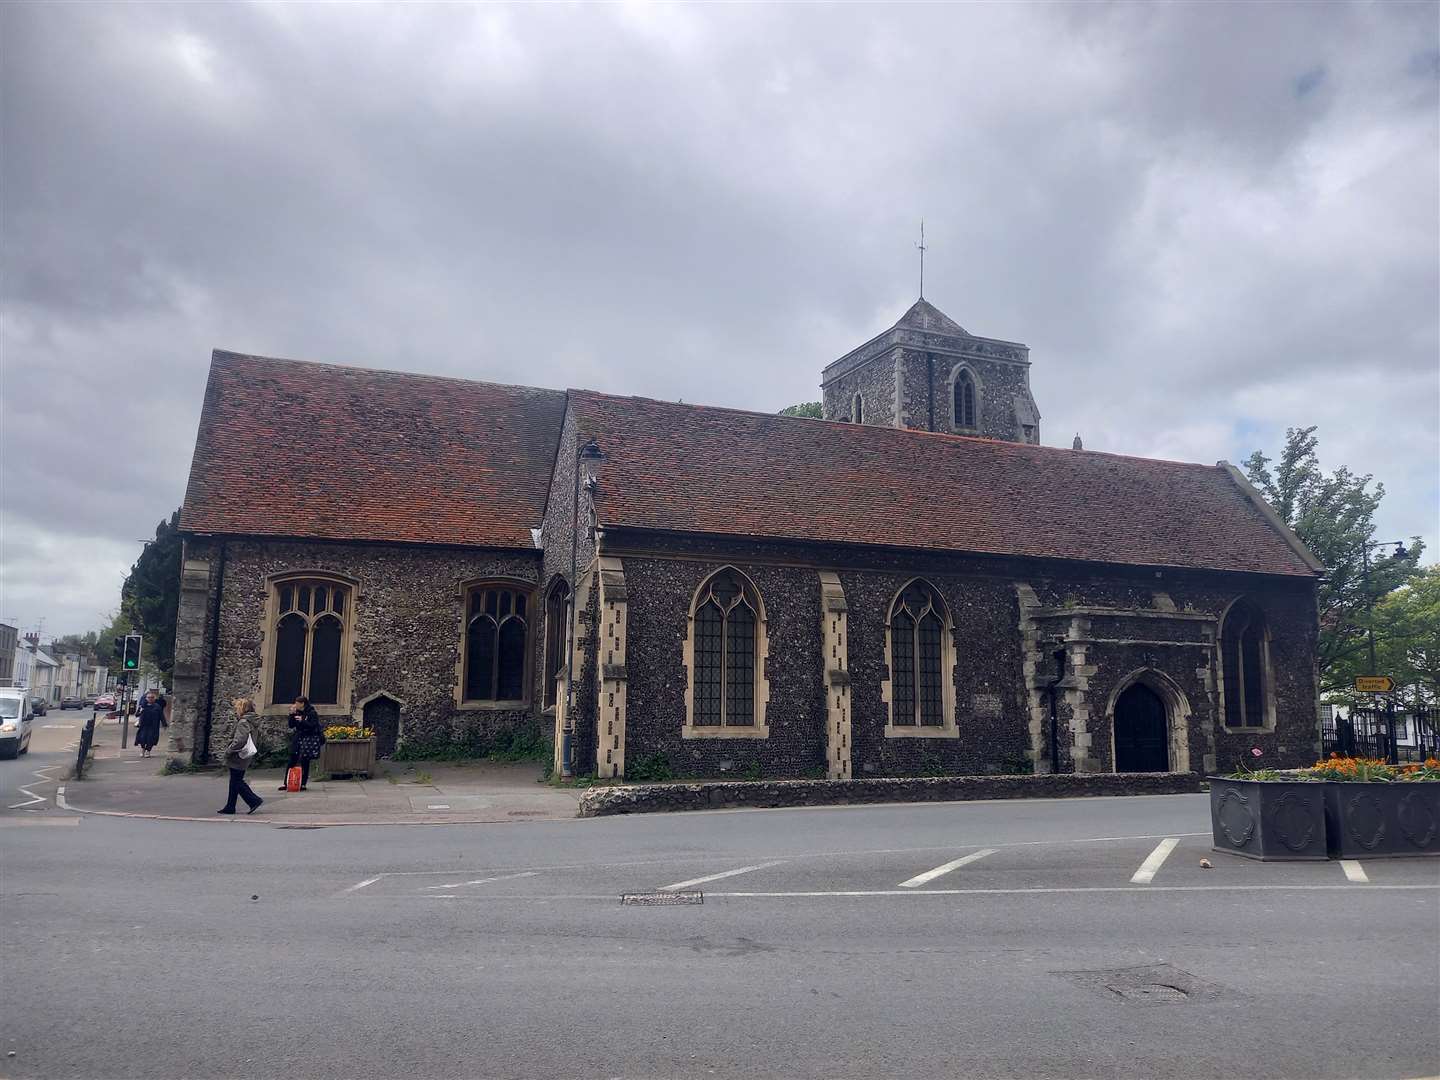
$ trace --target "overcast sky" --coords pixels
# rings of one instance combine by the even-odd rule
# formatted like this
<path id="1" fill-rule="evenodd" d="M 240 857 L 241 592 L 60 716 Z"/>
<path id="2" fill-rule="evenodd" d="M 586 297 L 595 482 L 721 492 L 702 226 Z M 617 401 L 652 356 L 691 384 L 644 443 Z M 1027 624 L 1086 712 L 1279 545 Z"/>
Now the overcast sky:
<path id="1" fill-rule="evenodd" d="M 1380 537 L 1440 534 L 1440 220 L 1440 7 L 1390 4 L 485 6 L 3 4 L 0 8 L 0 224 L 3 228 L 0 619 L 55 634 L 102 626 L 142 541 L 182 500 L 211 348 L 772 410 L 817 396 L 820 367 L 893 323 L 915 298 L 917 220 L 927 221 L 926 297 L 973 333 L 1029 343 L 1045 442 L 1206 462 L 1278 448 L 1286 426 L 1319 424 L 1323 462 L 1372 473 L 1388 487 Z"/>

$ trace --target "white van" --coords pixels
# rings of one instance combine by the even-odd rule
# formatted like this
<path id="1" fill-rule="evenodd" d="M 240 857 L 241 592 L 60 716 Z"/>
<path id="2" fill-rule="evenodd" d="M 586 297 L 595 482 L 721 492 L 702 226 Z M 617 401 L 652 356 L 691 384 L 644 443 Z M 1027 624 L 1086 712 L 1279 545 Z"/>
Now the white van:
<path id="1" fill-rule="evenodd" d="M 33 725 L 33 711 L 28 692 L 14 688 L 0 688 L 0 757 L 14 758 L 28 751 Z"/>

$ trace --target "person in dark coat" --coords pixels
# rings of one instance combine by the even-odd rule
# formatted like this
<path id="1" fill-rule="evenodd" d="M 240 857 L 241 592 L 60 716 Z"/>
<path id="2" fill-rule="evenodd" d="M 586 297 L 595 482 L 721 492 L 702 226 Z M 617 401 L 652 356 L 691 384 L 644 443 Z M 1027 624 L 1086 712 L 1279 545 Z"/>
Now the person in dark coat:
<path id="1" fill-rule="evenodd" d="M 248 743 L 253 743 L 254 735 L 251 719 L 254 709 L 253 701 L 247 698 L 237 698 L 233 703 L 236 718 L 224 760 L 229 772 L 229 792 L 226 806 L 216 812 L 225 815 L 235 815 L 237 799 L 242 799 L 247 803 L 248 813 L 253 814 L 264 802 L 250 787 L 244 778 L 246 770 L 257 754 L 246 756 L 244 752 Z"/>
<path id="2" fill-rule="evenodd" d="M 289 769 L 299 765 L 302 770 L 301 791 L 307 790 L 308 778 L 311 762 L 319 756 L 324 740 L 323 729 L 317 712 L 306 697 L 302 696 L 295 700 L 288 719 L 288 725 L 291 730 L 290 757 L 287 767 L 287 779 Z M 281 783 L 279 790 L 287 791 L 287 783 Z"/>
<path id="3" fill-rule="evenodd" d="M 142 750 L 142 757 L 149 757 L 159 740 L 161 728 L 168 727 L 170 707 L 166 699 L 158 694 L 156 690 L 152 689 L 145 694 L 145 699 L 136 714 L 137 729 L 136 734 L 136 743 Z"/>

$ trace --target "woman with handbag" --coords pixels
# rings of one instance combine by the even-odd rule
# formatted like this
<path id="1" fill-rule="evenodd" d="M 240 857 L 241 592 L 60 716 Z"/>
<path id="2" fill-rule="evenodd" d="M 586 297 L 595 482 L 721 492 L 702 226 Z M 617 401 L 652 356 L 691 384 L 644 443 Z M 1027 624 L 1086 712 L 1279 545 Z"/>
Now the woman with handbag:
<path id="1" fill-rule="evenodd" d="M 236 698 L 233 703 L 236 719 L 224 761 L 229 770 L 229 790 L 226 806 L 216 812 L 225 815 L 235 815 L 237 798 L 244 800 L 248 807 L 248 813 L 253 814 L 264 802 L 250 787 L 245 779 L 245 771 L 258 754 L 258 750 L 250 718 L 254 711 L 253 700 L 246 698 Z"/>
<path id="2" fill-rule="evenodd" d="M 305 696 L 296 698 L 289 715 L 288 724 L 292 731 L 287 776 L 288 781 L 289 770 L 299 766 L 302 772 L 299 790 L 306 791 L 311 762 L 320 755 L 324 740 L 322 725 L 317 712 Z M 279 790 L 288 791 L 288 783 L 281 783 Z"/>

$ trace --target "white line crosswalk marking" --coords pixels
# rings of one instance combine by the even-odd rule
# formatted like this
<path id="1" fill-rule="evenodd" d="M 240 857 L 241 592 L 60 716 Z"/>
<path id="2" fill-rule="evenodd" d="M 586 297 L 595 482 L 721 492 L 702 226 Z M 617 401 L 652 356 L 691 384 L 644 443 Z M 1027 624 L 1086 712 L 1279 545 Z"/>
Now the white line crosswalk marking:
<path id="1" fill-rule="evenodd" d="M 1348 881 L 1352 883 L 1369 883 L 1370 879 L 1359 861 L 1353 860 L 1339 860 L 1340 865 Z"/>
<path id="2" fill-rule="evenodd" d="M 1161 867 L 1179 842 L 1178 838 L 1166 838 L 1160 842 L 1132 876 L 1130 880 L 1132 884 L 1150 884 Z"/>
<path id="3" fill-rule="evenodd" d="M 675 891 L 690 888 L 694 886 L 779 865 L 785 860 L 778 860 L 734 869 L 676 883 L 660 887 L 660 891 Z"/>
<path id="4" fill-rule="evenodd" d="M 924 872 L 901 883 L 899 887 L 904 888 L 916 888 L 964 866 L 977 861 L 995 853 L 995 849 L 983 849 L 951 861 Z"/>

